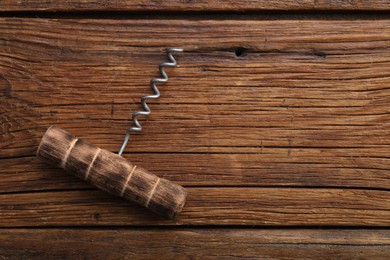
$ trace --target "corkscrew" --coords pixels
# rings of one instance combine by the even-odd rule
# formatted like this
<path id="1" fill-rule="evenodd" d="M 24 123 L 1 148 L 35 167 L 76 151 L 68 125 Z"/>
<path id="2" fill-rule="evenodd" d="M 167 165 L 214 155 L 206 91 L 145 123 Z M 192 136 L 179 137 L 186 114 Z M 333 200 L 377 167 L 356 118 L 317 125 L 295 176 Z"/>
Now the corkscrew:
<path id="1" fill-rule="evenodd" d="M 154 93 L 154 95 L 146 95 L 141 98 L 141 104 L 145 111 L 140 111 L 134 112 L 131 119 L 135 126 L 129 127 L 125 135 L 125 137 L 121 147 L 118 153 L 120 155 L 122 154 L 130 138 L 130 132 L 135 131 L 141 131 L 142 127 L 137 118 L 137 116 L 146 116 L 150 115 L 151 111 L 146 102 L 146 100 L 151 99 L 157 99 L 161 96 L 158 87 L 157 89 L 156 83 L 165 83 L 169 80 L 168 76 L 164 70 L 164 67 L 175 67 L 177 64 L 175 59 L 171 53 L 178 52 L 182 52 L 184 49 L 174 48 L 167 48 L 167 55 L 170 61 L 171 62 L 162 62 L 159 66 L 159 71 L 163 78 L 153 78 L 150 82 L 150 86 Z"/>
<path id="2" fill-rule="evenodd" d="M 181 211 L 185 204 L 187 192 L 183 187 L 168 180 L 159 177 L 142 168 L 135 165 L 121 156 L 130 138 L 130 132 L 137 131 L 141 131 L 142 127 L 137 118 L 139 116 L 147 116 L 152 112 L 146 102 L 149 99 L 159 99 L 160 93 L 156 85 L 158 83 L 164 83 L 168 81 L 168 77 L 163 67 L 172 67 L 176 66 L 176 61 L 172 53 L 184 51 L 178 48 L 167 48 L 167 55 L 170 61 L 161 63 L 159 67 L 162 78 L 153 78 L 150 82 L 150 86 L 155 94 L 143 96 L 140 100 L 144 110 L 133 113 L 131 118 L 134 125 L 127 129 L 124 140 L 118 154 L 105 150 L 79 139 L 57 126 L 50 126 L 42 138 L 37 150 L 37 157 L 56 166 L 64 169 L 89 182 L 93 185 L 112 194 L 119 196 L 142 205 L 158 214 L 168 218 L 173 218 Z"/>

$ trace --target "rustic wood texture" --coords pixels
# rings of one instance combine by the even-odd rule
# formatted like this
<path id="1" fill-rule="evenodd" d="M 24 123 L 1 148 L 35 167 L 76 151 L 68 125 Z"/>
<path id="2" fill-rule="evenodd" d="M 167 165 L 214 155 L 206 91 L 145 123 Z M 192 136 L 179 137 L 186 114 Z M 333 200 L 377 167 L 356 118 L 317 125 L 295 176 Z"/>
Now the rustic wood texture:
<path id="1" fill-rule="evenodd" d="M 108 150 L 116 151 L 119 147 L 131 113 L 138 108 L 139 97 L 149 92 L 148 80 L 156 74 L 156 66 L 165 56 L 159 50 L 161 46 L 171 46 L 173 42 L 191 51 L 178 55 L 179 67 L 168 71 L 171 78 L 169 84 L 161 87 L 162 97 L 151 105 L 153 112 L 148 121 L 144 121 L 144 132 L 134 135 L 127 151 L 131 152 L 130 159 L 153 171 L 161 171 L 166 177 L 188 185 L 327 186 L 389 188 L 389 118 L 388 61 L 389 21 L 383 21 L 253 21 L 123 21 L 20 19 L 2 19 L 2 35 L 1 84 L 3 97 L 2 108 L 2 158 L 32 156 L 47 126 L 55 123 L 86 140 Z M 32 175 L 18 177 L 32 179 L 49 173 L 31 168 Z M 247 46 L 249 52 L 239 57 L 233 53 L 238 46 Z M 28 158 L 19 158 L 12 161 L 17 169 L 29 166 L 20 165 L 19 161 L 32 161 Z M 148 36 L 150 27 L 162 32 L 152 37 Z M 6 175 L 15 178 L 14 167 Z M 147 36 L 149 44 L 140 48 Z M 145 163 L 144 154 L 151 159 Z M 215 39 L 213 32 L 222 35 Z M 32 165 L 42 167 L 35 160 Z M 193 36 L 194 27 L 199 32 Z"/>
<path id="2" fill-rule="evenodd" d="M 2 11 L 243 11 L 286 10 L 357 10 L 390 10 L 390 3 L 385 0 L 375 0 L 371 1 L 357 0 L 351 0 L 347 1 L 343 0 L 286 0 L 282 1 L 274 0 L 262 0 L 258 1 L 240 0 L 222 0 L 183 1 L 176 0 L 156 1 L 149 0 L 137 1 L 115 0 L 108 0 L 104 1 L 90 0 L 77 1 L 73 0 L 66 1 L 52 0 L 39 1 L 35 0 L 21 0 L 17 1 L 7 0 L 3 0 L 0 5 Z"/>
<path id="3" fill-rule="evenodd" d="M 62 168 L 97 187 L 114 195 L 119 196 L 142 205 L 160 215 L 170 219 L 174 218 L 182 209 L 185 203 L 187 193 L 183 187 L 165 179 L 159 177 L 125 159 L 121 156 L 95 146 L 77 138 L 68 132 L 52 124 L 48 129 L 42 138 L 37 150 L 37 157 L 44 161 L 57 167 Z"/>
<path id="4" fill-rule="evenodd" d="M 186 205 L 180 215 L 173 220 L 167 220 L 141 207 L 119 198 L 108 195 L 101 191 L 90 190 L 72 191 L 53 191 L 0 195 L 0 227 L 51 226 L 89 226 L 93 225 L 106 226 L 114 225 L 119 226 L 182 225 L 254 225 L 265 226 L 269 225 L 292 226 L 379 226 L 386 227 L 390 225 L 390 197 L 388 191 L 335 189 L 285 188 L 253 188 L 189 187 Z"/>
<path id="5" fill-rule="evenodd" d="M 169 20 L 125 19 L 118 20 L 72 19 L 0 18 L 0 228 L 0 258 L 33 258 L 37 255 L 74 258 L 82 250 L 85 258 L 157 258 L 187 257 L 214 258 L 218 256 L 286 259 L 293 255 L 302 258 L 342 258 L 389 259 L 390 196 L 390 123 L 390 69 L 390 20 L 236 20 L 173 19 Z M 56 124 L 82 139 L 113 152 L 119 149 L 131 115 L 139 106 L 140 97 L 150 92 L 149 80 L 158 74 L 157 64 L 165 60 L 165 47 L 182 47 L 187 51 L 177 55 L 178 67 L 166 70 L 171 80 L 160 88 L 162 95 L 159 100 L 150 102 L 152 113 L 148 120 L 142 119 L 144 131 L 134 134 L 123 157 L 160 176 L 174 181 L 188 189 L 188 201 L 180 216 L 173 220 L 166 220 L 136 205 L 97 190 L 79 179 L 36 159 L 34 155 L 42 136 L 49 125 Z M 316 230 L 317 226 L 336 227 L 380 227 L 384 230 Z M 380 2 L 371 2 L 367 9 L 386 9 Z M 58 8 L 65 8 L 69 3 L 56 3 Z M 280 229 L 260 230 L 270 226 Z M 193 229 L 180 229 L 181 224 Z"/>
<path id="6" fill-rule="evenodd" d="M 196 229 L 162 230 L 150 229 L 146 230 L 132 229 L 96 230 L 92 229 L 55 229 L 51 230 L 43 229 L 4 229 L 0 238 L 0 256 L 4 255 L 9 259 L 40 259 L 44 258 L 81 259 L 121 259 L 125 258 L 138 259 L 237 259 L 289 259 L 293 256 L 300 259 L 366 259 L 387 260 L 390 253 L 390 234 L 388 230 L 304 230 L 290 229 L 286 230 L 226 229 L 220 229 L 200 230 Z"/>

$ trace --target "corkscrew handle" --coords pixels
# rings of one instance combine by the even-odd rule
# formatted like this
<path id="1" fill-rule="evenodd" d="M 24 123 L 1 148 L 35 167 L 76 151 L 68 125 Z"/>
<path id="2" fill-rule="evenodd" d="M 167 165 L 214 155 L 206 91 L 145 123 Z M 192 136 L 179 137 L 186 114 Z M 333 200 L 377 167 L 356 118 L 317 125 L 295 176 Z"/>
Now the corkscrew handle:
<path id="1" fill-rule="evenodd" d="M 133 164 L 121 156 L 95 146 L 75 137 L 64 130 L 56 126 L 51 126 L 46 132 L 43 137 L 37 151 L 37 156 L 43 160 L 62 168 L 89 182 L 95 186 L 112 194 L 120 196 L 124 198 L 142 205 L 160 215 L 170 219 L 175 217 L 182 209 L 185 203 L 187 193 L 184 188 L 166 179 L 160 178 L 144 169 Z"/>

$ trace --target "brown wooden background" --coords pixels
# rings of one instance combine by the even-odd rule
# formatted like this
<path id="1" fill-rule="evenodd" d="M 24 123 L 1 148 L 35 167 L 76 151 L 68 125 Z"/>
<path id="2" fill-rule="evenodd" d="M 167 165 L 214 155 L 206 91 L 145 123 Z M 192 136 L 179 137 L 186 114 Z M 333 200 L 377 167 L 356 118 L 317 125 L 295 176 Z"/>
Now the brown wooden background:
<path id="1" fill-rule="evenodd" d="M 0 5 L 0 259 L 65 259 L 156 259 L 261 258 L 286 259 L 292 257 L 318 259 L 389 259 L 390 255 L 390 21 L 388 1 L 191 1 L 113 1 L 4 0 Z M 177 182 L 189 190 L 188 202 L 181 215 L 175 220 L 164 220 L 138 206 L 99 191 L 73 176 L 45 164 L 34 157 L 38 143 L 48 125 L 57 124 L 77 136 L 108 150 L 117 152 L 132 113 L 139 108 L 140 97 L 150 92 L 149 80 L 158 74 L 158 64 L 166 59 L 164 51 L 168 47 L 183 47 L 186 52 L 176 55 L 179 67 L 167 70 L 170 82 L 161 86 L 161 99 L 150 102 L 153 113 L 147 120 L 141 119 L 145 130 L 133 136 L 123 156 L 158 175 Z"/>

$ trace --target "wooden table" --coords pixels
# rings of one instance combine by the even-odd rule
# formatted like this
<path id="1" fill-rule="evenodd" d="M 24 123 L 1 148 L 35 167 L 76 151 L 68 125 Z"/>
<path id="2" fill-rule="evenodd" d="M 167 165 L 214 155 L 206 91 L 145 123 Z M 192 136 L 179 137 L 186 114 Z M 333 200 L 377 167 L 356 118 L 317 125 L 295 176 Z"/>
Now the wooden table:
<path id="1" fill-rule="evenodd" d="M 5 0 L 0 3 L 0 228 L 0 259 L 7 259 L 178 259 L 237 258 L 390 259 L 390 16 L 384 12 L 390 10 L 390 3 L 384 0 L 366 1 L 207 1 L 189 2 L 174 0 L 163 1 L 63 1 Z M 164 60 L 166 47 L 182 47 L 186 52 L 176 55 L 180 66 L 167 70 L 170 82 L 160 87 L 162 98 L 150 103 L 153 115 L 141 121 L 145 130 L 134 135 L 123 156 L 158 175 L 184 185 L 189 192 L 188 201 L 181 215 L 173 220 L 165 220 L 136 205 L 99 191 L 83 181 L 36 159 L 35 150 L 47 126 L 55 124 L 98 146 L 114 152 L 118 150 L 132 113 L 140 108 L 140 96 L 150 93 L 149 80 L 158 74 L 158 64 Z"/>

